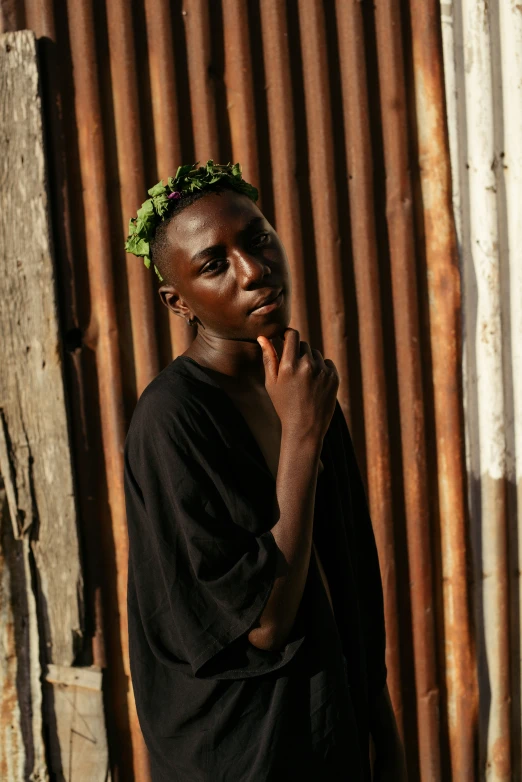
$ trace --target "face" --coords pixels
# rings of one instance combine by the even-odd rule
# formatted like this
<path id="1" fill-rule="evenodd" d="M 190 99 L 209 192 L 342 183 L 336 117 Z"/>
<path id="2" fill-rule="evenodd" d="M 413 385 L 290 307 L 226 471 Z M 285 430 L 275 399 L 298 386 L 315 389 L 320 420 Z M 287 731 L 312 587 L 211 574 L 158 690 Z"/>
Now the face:
<path id="1" fill-rule="evenodd" d="M 245 195 L 229 190 L 203 197 L 186 208 L 170 222 L 167 228 L 171 251 L 172 284 L 162 285 L 159 292 L 164 304 L 183 318 L 196 318 L 205 335 L 237 340 L 256 340 L 257 336 L 275 337 L 283 333 L 290 321 L 290 301 L 291 283 L 286 253 L 276 232 L 255 204 Z"/>

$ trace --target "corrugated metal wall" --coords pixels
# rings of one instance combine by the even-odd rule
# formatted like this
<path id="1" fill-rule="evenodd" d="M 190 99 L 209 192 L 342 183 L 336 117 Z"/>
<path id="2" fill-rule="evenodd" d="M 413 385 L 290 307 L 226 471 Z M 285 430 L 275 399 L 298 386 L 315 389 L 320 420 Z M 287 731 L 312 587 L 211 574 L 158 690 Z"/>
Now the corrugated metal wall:
<path id="1" fill-rule="evenodd" d="M 497 782 L 521 778 L 520 666 L 521 644 L 521 541 L 522 399 L 522 152 L 522 6 L 514 0 L 494 2 L 455 0 L 442 6 L 447 99 L 453 182 L 453 201 L 462 260 L 464 320 L 464 348 L 466 445 L 475 599 L 476 636 L 479 682 L 479 743 L 480 767 L 487 769 L 488 779 Z"/>
<path id="2" fill-rule="evenodd" d="M 280 233 L 291 263 L 294 281 L 294 326 L 338 364 L 342 377 L 340 400 L 348 417 L 367 486 L 384 581 L 390 690 L 407 750 L 410 780 L 478 780 L 477 749 L 478 726 L 475 648 L 499 676 L 490 687 L 491 703 L 500 703 L 494 731 L 508 742 L 491 748 L 509 769 L 506 614 L 504 560 L 495 559 L 485 589 L 472 593 L 461 383 L 461 312 L 459 262 L 453 215 L 442 61 L 440 6 L 437 0 L 378 0 L 377 4 L 346 0 L 107 0 L 24 0 L 4 0 L 1 6 L 3 30 L 33 28 L 39 36 L 44 85 L 56 246 L 83 540 L 90 637 L 81 662 L 105 666 L 109 738 L 115 779 L 147 781 L 147 762 L 132 701 L 128 663 L 125 598 L 127 545 L 122 480 L 122 453 L 126 428 L 139 394 L 156 373 L 188 345 L 187 327 L 161 307 L 153 276 L 122 250 L 128 222 L 152 184 L 172 173 L 182 161 L 241 161 L 245 178 L 260 186 L 262 208 Z M 509 521 L 499 496 L 482 481 L 482 502 L 492 503 L 481 533 L 493 537 L 481 551 L 504 556 Z M 493 207 L 481 200 L 474 217 L 479 230 L 489 232 Z M 501 650 L 494 665 L 484 652 L 484 627 Z M 467 83 L 471 129 L 480 87 Z M 520 303 L 512 309 L 511 334 L 520 336 Z M 521 116 L 511 109 L 511 143 L 514 147 Z M 473 632 L 472 595 L 478 595 L 479 631 Z M 517 41 L 513 37 L 505 59 L 509 75 Z M 497 414 L 488 408 L 480 448 L 489 442 L 488 416 Z M 500 367 L 487 364 L 491 384 L 502 376 Z M 510 241 L 515 248 L 520 225 L 512 217 Z M 454 169 L 464 157 L 453 136 Z M 519 671 L 520 644 L 515 642 L 512 671 Z M 511 572 L 518 591 L 517 556 L 512 552 Z M 477 495 L 474 469 L 470 494 Z"/>

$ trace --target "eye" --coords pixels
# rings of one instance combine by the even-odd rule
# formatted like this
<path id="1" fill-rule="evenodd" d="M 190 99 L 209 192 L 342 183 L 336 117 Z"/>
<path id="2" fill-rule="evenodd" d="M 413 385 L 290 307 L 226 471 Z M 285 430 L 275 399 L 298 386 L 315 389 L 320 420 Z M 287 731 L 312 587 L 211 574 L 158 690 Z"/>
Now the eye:
<path id="1" fill-rule="evenodd" d="M 218 271 L 228 262 L 224 259 L 213 259 L 205 265 L 202 269 L 202 273 L 210 273 Z"/>
<path id="2" fill-rule="evenodd" d="M 264 232 L 260 234 L 253 238 L 252 243 L 257 246 L 266 244 L 270 239 L 270 234 L 266 232 Z"/>

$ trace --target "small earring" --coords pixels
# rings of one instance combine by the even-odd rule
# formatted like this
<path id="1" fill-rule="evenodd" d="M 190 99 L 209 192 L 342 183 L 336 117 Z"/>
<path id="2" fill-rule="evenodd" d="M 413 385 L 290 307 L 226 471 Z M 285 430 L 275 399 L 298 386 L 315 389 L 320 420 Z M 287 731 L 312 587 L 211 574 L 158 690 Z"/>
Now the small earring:
<path id="1" fill-rule="evenodd" d="M 196 319 L 186 318 L 186 321 L 189 326 L 194 326 L 196 323 Z"/>

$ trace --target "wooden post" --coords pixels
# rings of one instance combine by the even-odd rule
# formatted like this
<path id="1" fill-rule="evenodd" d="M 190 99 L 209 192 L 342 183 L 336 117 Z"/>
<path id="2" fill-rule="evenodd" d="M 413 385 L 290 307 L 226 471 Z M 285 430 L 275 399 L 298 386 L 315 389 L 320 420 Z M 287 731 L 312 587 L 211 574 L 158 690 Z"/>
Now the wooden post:
<path id="1" fill-rule="evenodd" d="M 8 585 L 0 592 L 0 637 L 11 639 L 11 670 L 1 679 L 0 770 L 10 749 L 4 720 L 21 722 L 10 734 L 22 739 L 25 748 L 17 750 L 24 759 L 22 772 L 10 771 L 10 779 L 46 779 L 49 772 L 55 779 L 91 782 L 108 779 L 108 758 L 101 689 L 101 671 L 72 667 L 83 644 L 83 587 L 71 447 L 67 415 L 57 301 L 36 41 L 31 31 L 0 34 L 0 356 L 0 464 L 13 532 L 7 537 L 4 520 L 2 532 L 4 571 L 0 584 Z M 9 632 L 13 622 L 12 605 L 24 606 L 28 624 L 24 633 Z M 6 707 L 16 697 L 19 709 Z M 50 758 L 51 768 L 45 769 L 45 757 Z M 81 721 L 85 730 L 76 729 Z"/>

